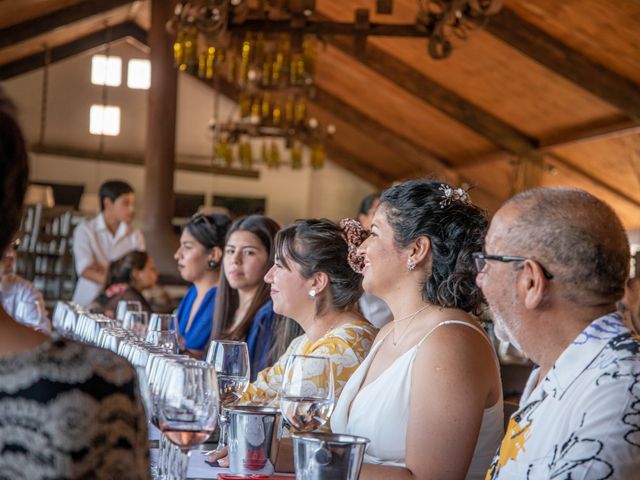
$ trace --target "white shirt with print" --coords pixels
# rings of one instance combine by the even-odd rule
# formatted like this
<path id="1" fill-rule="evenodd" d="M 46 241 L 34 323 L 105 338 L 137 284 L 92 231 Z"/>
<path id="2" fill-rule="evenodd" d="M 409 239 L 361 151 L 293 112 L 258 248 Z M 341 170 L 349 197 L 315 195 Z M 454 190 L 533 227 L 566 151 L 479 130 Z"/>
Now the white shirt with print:
<path id="1" fill-rule="evenodd" d="M 144 238 L 140 230 L 132 227 L 124 222 L 120 224 L 114 236 L 107 227 L 102 212 L 90 220 L 81 222 L 74 230 L 73 239 L 73 253 L 78 280 L 73 297 L 73 302 L 79 305 L 88 306 L 98 295 L 104 286 L 79 276 L 85 269 L 96 262 L 107 268 L 111 262 L 134 250 L 145 250 Z"/>
<path id="2" fill-rule="evenodd" d="M 573 480 L 594 479 L 640 479 L 640 337 L 634 336 L 623 322 L 619 314 L 613 313 L 594 320 L 560 356 L 545 378 L 538 384 L 539 368 L 532 372 L 520 402 L 520 408 L 511 418 L 506 435 L 487 475 L 487 479 L 569 479 Z"/>

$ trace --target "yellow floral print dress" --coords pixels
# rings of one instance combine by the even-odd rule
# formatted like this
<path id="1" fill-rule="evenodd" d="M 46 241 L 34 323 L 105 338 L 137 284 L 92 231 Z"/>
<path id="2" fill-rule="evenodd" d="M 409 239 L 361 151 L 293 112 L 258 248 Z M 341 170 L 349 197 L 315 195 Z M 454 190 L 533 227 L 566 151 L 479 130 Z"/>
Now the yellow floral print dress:
<path id="1" fill-rule="evenodd" d="M 331 330 L 312 345 L 305 334 L 294 339 L 286 351 L 273 366 L 261 371 L 254 382 L 249 385 L 240 403 L 248 403 L 275 406 L 280 405 L 278 397 L 287 360 L 290 355 L 311 355 L 329 357 L 332 366 L 336 400 L 339 396 L 345 384 L 367 355 L 378 330 L 366 320 L 356 320 Z"/>

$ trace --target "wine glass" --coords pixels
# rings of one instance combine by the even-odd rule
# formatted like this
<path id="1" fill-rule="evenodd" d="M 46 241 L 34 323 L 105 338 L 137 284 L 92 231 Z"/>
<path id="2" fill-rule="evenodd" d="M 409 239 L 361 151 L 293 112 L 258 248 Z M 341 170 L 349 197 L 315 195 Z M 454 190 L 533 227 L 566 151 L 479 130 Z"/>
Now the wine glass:
<path id="1" fill-rule="evenodd" d="M 127 311 L 125 314 L 122 325 L 123 329 L 130 331 L 139 338 L 144 338 L 146 334 L 148 322 L 148 315 L 146 311 Z"/>
<path id="2" fill-rule="evenodd" d="M 121 300 L 117 302 L 116 313 L 116 320 L 121 324 L 124 320 L 126 313 L 131 311 L 131 312 L 135 311 L 136 312 L 142 311 L 142 307 L 140 301 L 135 301 Z"/>
<path id="3" fill-rule="evenodd" d="M 324 357 L 297 355 L 290 355 L 285 368 L 280 396 L 280 408 L 283 416 L 294 430 L 301 432 L 309 432 L 315 430 L 327 422 L 332 412 L 335 398 L 333 375 L 329 358 Z"/>
<path id="4" fill-rule="evenodd" d="M 166 381 L 163 385 L 158 400 L 158 417 L 160 428 L 167 439 L 172 443 L 180 448 L 180 453 L 177 457 L 176 477 L 182 480 L 186 478 L 190 450 L 205 441 L 215 429 L 217 420 L 218 408 L 218 387 L 214 368 L 201 362 L 190 362 L 186 363 L 171 363 L 167 366 Z"/>
<path id="5" fill-rule="evenodd" d="M 218 444 L 215 450 L 201 452 L 205 455 L 220 451 L 226 447 L 226 438 L 228 422 L 223 407 L 227 407 L 235 403 L 241 398 L 248 386 L 250 377 L 250 361 L 246 342 L 225 340 L 214 340 L 210 344 L 205 362 L 212 364 L 216 372 L 218 382 L 220 405 L 220 432 Z"/>
<path id="6" fill-rule="evenodd" d="M 176 324 L 177 326 L 176 315 L 168 314 L 158 314 L 154 313 L 149 320 L 145 341 L 151 344 L 160 347 L 170 352 L 178 352 L 178 344 Z"/>

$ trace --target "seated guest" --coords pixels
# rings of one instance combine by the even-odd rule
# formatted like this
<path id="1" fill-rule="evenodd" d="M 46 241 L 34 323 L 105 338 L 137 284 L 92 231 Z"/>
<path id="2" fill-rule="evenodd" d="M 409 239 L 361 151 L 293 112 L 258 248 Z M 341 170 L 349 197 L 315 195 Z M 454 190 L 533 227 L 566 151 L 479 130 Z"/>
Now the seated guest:
<path id="1" fill-rule="evenodd" d="M 96 301 L 106 315 L 114 319 L 117 306 L 119 301 L 136 301 L 140 303 L 143 310 L 150 314 L 153 310 L 141 292 L 156 286 L 158 275 L 153 258 L 144 251 L 132 251 L 110 264 L 107 277 L 107 287 L 104 292 Z"/>
<path id="2" fill-rule="evenodd" d="M 358 250 L 364 255 L 363 288 L 385 300 L 393 313 L 395 319 L 381 329 L 369 355 L 345 385 L 331 418 L 333 432 L 357 435 L 370 439 L 365 455 L 361 478 L 403 479 L 408 478 L 458 479 L 483 477 L 502 436 L 503 414 L 502 394 L 498 362 L 490 340 L 473 315 L 483 299 L 475 283 L 475 270 L 471 254 L 481 248 L 487 225 L 486 214 L 471 203 L 466 192 L 435 181 L 417 180 L 402 183 L 383 192 L 380 205 L 374 216 L 371 233 Z"/>
<path id="3" fill-rule="evenodd" d="M 303 220 L 286 227 L 277 234 L 275 240 L 276 255 L 274 264 L 265 277 L 265 281 L 270 284 L 274 311 L 296 321 L 304 331 L 303 335 L 293 340 L 287 350 L 273 366 L 259 373 L 256 381 L 251 384 L 241 401 L 268 404 L 277 403 L 285 366 L 289 355 L 304 355 L 325 356 L 331 358 L 336 398 L 340 395 L 343 386 L 368 353 L 377 330 L 357 312 L 356 303 L 361 292 L 361 275 L 353 270 L 348 263 L 348 247 L 341 228 L 328 220 Z"/>
<path id="4" fill-rule="evenodd" d="M 179 306 L 177 312 L 180 335 L 185 339 L 185 348 L 198 356 L 202 356 L 211 336 L 212 321 L 218 284 L 220 279 L 221 262 L 223 254 L 224 240 L 231 220 L 226 216 L 219 214 L 197 214 L 182 226 L 180 245 L 174 256 L 178 264 L 178 270 L 182 278 L 192 284 Z"/>
<path id="5" fill-rule="evenodd" d="M 131 226 L 135 211 L 135 197 L 133 189 L 127 182 L 113 180 L 102 183 L 99 192 L 101 211 L 97 216 L 90 220 L 85 220 L 76 227 L 73 234 L 73 254 L 78 280 L 73 296 L 73 302 L 82 306 L 89 306 L 106 286 L 108 267 L 111 262 L 134 250 L 145 250 L 144 238 L 140 230 Z"/>
<path id="6" fill-rule="evenodd" d="M 51 338 L 18 323 L 0 307 L 0 474 L 1 478 L 30 480 L 87 478 L 149 479 L 148 443 L 145 414 L 141 403 L 134 370 L 126 361 L 109 352 L 66 340 Z M 28 160 L 23 137 L 13 117 L 12 110 L 0 91 L 0 251 L 5 251 L 18 229 L 28 177 Z"/>
<path id="7" fill-rule="evenodd" d="M 616 302 L 622 298 L 630 264 L 630 249 L 623 226 L 612 209 L 585 191 L 562 188 L 540 188 L 518 194 L 503 205 L 493 218 L 486 238 L 485 253 L 477 256 L 478 280 L 493 315 L 496 333 L 515 345 L 539 366 L 532 372 L 520 401 L 520 407 L 511 418 L 505 437 L 487 475 L 491 479 L 533 478 L 610 479 L 637 479 L 640 463 L 639 418 L 640 339 L 632 334 L 616 310 Z"/>
<path id="8" fill-rule="evenodd" d="M 17 275 L 14 271 L 15 267 L 16 251 L 19 241 L 16 240 L 8 247 L 3 256 L 0 267 L 2 277 L 1 282 L 1 291 L 3 307 L 7 313 L 12 314 L 16 320 L 37 330 L 47 334 L 51 334 L 51 324 L 47 316 L 44 299 L 40 291 L 29 281 Z M 29 318 L 19 315 L 19 307 L 20 303 L 29 305 L 33 307 L 26 310 Z"/>
<path id="9" fill-rule="evenodd" d="M 364 293 L 359 300 L 360 309 L 365 318 L 375 326 L 380 328 L 393 320 L 393 316 L 387 305 L 384 301 L 372 294 L 368 293 Z M 377 191 L 363 198 L 361 202 L 357 217 L 359 222 L 368 233 L 371 229 L 371 223 L 376 210 L 379 204 L 380 195 Z"/>
<path id="10" fill-rule="evenodd" d="M 637 273 L 636 276 L 627 280 L 625 288 L 625 294 L 621 302 L 621 304 L 625 320 L 630 329 L 634 331 L 635 334 L 640 334 L 640 277 Z"/>
<path id="11" fill-rule="evenodd" d="M 270 287 L 264 280 L 264 276 L 273 265 L 273 240 L 280 227 L 274 220 L 262 215 L 252 215 L 235 220 L 229 229 L 225 243 L 223 262 L 223 273 L 218 291 L 213 322 L 213 331 L 212 338 L 247 341 L 250 359 L 251 379 L 254 380 L 258 372 L 269 366 L 284 353 L 297 330 L 291 327 L 292 320 L 277 317 L 273 310 L 273 304 L 270 298 Z M 279 335 L 274 335 L 275 330 L 283 332 Z"/>

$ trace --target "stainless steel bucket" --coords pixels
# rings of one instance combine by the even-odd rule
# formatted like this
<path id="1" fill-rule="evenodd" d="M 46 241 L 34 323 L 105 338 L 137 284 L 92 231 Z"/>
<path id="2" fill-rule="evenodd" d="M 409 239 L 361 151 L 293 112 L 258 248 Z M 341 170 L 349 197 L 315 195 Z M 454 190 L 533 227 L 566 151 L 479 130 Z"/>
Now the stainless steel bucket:
<path id="1" fill-rule="evenodd" d="M 280 413 L 279 409 L 270 407 L 248 406 L 233 406 L 225 409 L 229 424 L 228 442 L 229 462 L 230 473 L 237 474 L 270 474 L 274 473 L 274 467 L 278 446 L 277 429 Z"/>
<path id="2" fill-rule="evenodd" d="M 293 441 L 295 471 L 297 480 L 358 480 L 366 447 L 369 442 L 366 438 L 340 434 L 320 433 L 297 433 L 292 435 Z"/>

